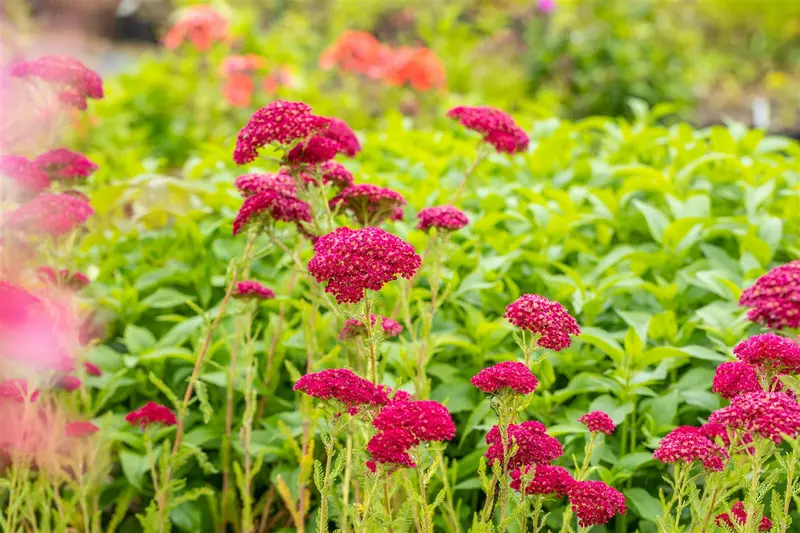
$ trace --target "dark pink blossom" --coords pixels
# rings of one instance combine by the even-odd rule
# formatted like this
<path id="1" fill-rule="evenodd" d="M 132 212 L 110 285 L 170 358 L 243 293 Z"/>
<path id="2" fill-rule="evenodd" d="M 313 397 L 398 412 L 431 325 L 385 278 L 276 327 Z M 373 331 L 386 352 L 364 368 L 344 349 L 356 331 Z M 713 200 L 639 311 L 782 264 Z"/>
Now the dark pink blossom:
<path id="1" fill-rule="evenodd" d="M 13 183 L 14 192 L 21 198 L 27 198 L 35 195 L 45 190 L 50 187 L 50 180 L 47 174 L 26 158 L 20 156 L 6 155 L 0 157 L 0 175 L 10 179 Z"/>
<path id="2" fill-rule="evenodd" d="M 563 449 L 561 443 L 556 439 L 547 435 L 545 425 L 535 421 L 529 421 L 518 424 L 510 424 L 508 428 L 508 444 L 510 448 L 516 443 L 517 449 L 515 455 L 508 460 L 509 468 L 513 470 L 529 464 L 546 464 L 563 455 Z M 494 426 L 486 435 L 486 441 L 489 447 L 485 455 L 490 464 L 504 460 L 504 449 L 502 439 L 502 435 L 498 426 Z"/>
<path id="3" fill-rule="evenodd" d="M 373 426 L 382 431 L 387 431 L 391 429 L 403 429 L 411 433 L 418 442 L 451 440 L 455 436 L 456 428 L 448 409 L 438 402 L 425 400 L 421 401 L 393 401 L 383 408 L 373 421 Z"/>
<path id="4" fill-rule="evenodd" d="M 241 299 L 266 300 L 275 298 L 275 293 L 269 288 L 257 281 L 247 280 L 238 282 L 237 283 L 234 296 Z"/>
<path id="5" fill-rule="evenodd" d="M 313 115 L 310 106 L 300 102 L 292 102 L 279 100 L 271 103 L 257 111 L 239 133 L 234 154 L 234 160 L 237 164 L 241 165 L 254 161 L 258 154 L 258 150 L 265 146 L 273 143 L 286 147 L 297 141 L 301 141 L 324 130 L 330 123 L 329 119 Z"/>
<path id="6" fill-rule="evenodd" d="M 750 320 L 773 329 L 796 328 L 800 327 L 800 260 L 796 260 L 772 269 L 757 280 L 754 285 L 744 290 L 741 295 L 738 305 L 751 308 L 747 315 Z"/>
<path id="7" fill-rule="evenodd" d="M 762 437 L 773 440 L 776 444 L 782 442 L 784 433 L 794 439 L 800 432 L 800 406 L 794 398 L 783 392 L 765 392 L 761 391 L 742 394 L 733 398 L 730 405 L 713 412 L 709 418 L 709 422 L 722 424 L 728 428 L 736 430 L 742 430 L 748 433 L 759 433 Z"/>
<path id="8" fill-rule="evenodd" d="M 387 283 L 400 277 L 411 279 L 421 265 L 421 258 L 415 252 L 412 246 L 395 236 L 375 227 L 368 227 L 358 230 L 340 228 L 319 238 L 314 244 L 315 256 L 308 262 L 308 270 L 319 283 L 328 282 L 325 291 L 334 295 L 338 303 L 358 303 L 363 299 L 365 290 L 378 291 Z"/>
<path id="9" fill-rule="evenodd" d="M 379 224 L 386 220 L 398 220 L 402 218 L 402 209 L 406 204 L 406 200 L 398 193 L 390 189 L 370 184 L 357 184 L 344 189 L 330 201 L 330 208 L 346 213 L 363 226 Z"/>
<path id="10" fill-rule="evenodd" d="M 82 226 L 94 212 L 91 206 L 83 200 L 67 194 L 46 194 L 37 196 L 28 203 L 21 206 L 11 214 L 4 224 L 7 228 L 24 233 L 38 235 L 60 236 L 70 232 Z"/>
<path id="11" fill-rule="evenodd" d="M 610 416 L 604 412 L 600 411 L 593 411 L 582 416 L 577 420 L 585 425 L 590 432 L 595 433 L 602 433 L 610 435 L 614 432 L 616 426 Z"/>
<path id="12" fill-rule="evenodd" d="M 408 452 L 410 448 L 416 446 L 419 442 L 415 436 L 408 430 L 401 428 L 391 428 L 378 432 L 368 443 L 366 449 L 371 455 L 374 462 L 385 464 L 391 468 L 405 467 L 412 468 L 416 466 Z"/>
<path id="13" fill-rule="evenodd" d="M 302 141 L 289 151 L 286 157 L 287 162 L 294 165 L 302 164 L 315 165 L 328 161 L 334 158 L 339 150 L 339 145 L 334 141 L 325 137 L 319 136 L 314 136 Z"/>
<path id="14" fill-rule="evenodd" d="M 699 428 L 685 427 L 679 427 L 668 434 L 662 439 L 658 447 L 653 454 L 656 459 L 663 463 L 690 463 L 694 461 L 699 461 L 707 471 L 721 471 L 724 467 L 724 460 L 728 458 L 727 452 L 721 447 L 702 435 Z"/>
<path id="15" fill-rule="evenodd" d="M 534 477 L 525 485 L 525 493 L 529 495 L 545 495 L 554 494 L 559 497 L 565 496 L 575 481 L 567 470 L 559 466 L 555 466 L 546 464 L 540 464 L 536 465 L 527 465 L 519 469 L 512 470 L 511 475 L 512 480 L 509 487 L 517 491 L 521 491 L 522 487 L 521 473 L 523 470 L 527 474 L 531 468 L 535 468 Z"/>
<path id="16" fill-rule="evenodd" d="M 67 423 L 65 427 L 65 433 L 67 437 L 76 438 L 81 438 L 93 435 L 99 431 L 99 429 L 96 425 L 89 421 L 78 421 Z"/>
<path id="17" fill-rule="evenodd" d="M 465 214 L 458 209 L 450 205 L 437 206 L 425 208 L 420 211 L 417 216 L 419 221 L 417 228 L 423 231 L 427 231 L 432 228 L 435 228 L 442 231 L 452 231 L 460 229 L 464 227 L 468 224 L 468 220 Z"/>
<path id="18" fill-rule="evenodd" d="M 737 361 L 738 362 L 726 362 L 719 365 L 716 370 L 713 380 L 712 391 L 718 393 L 725 398 L 730 399 L 741 394 L 758 391 L 762 390 L 758 380 L 758 374 L 755 368 L 749 364 Z"/>
<path id="19" fill-rule="evenodd" d="M 741 361 L 769 371 L 796 373 L 800 371 L 800 345 L 791 339 L 770 332 L 750 337 L 735 346 L 733 352 Z"/>
<path id="20" fill-rule="evenodd" d="M 493 146 L 498 152 L 513 153 L 527 150 L 529 143 L 529 137 L 514 121 L 510 115 L 498 109 L 490 107 L 474 107 L 460 106 L 452 109 L 447 113 L 448 117 L 459 121 L 463 126 L 480 133 L 484 136 L 483 140 Z"/>
<path id="21" fill-rule="evenodd" d="M 266 225 L 276 221 L 291 222 L 298 224 L 311 221 L 310 209 L 308 204 L 294 196 L 285 194 L 275 189 L 268 189 L 246 197 L 233 223 L 233 235 L 237 235 L 245 228 L 254 223 Z"/>
<path id="22" fill-rule="evenodd" d="M 84 362 L 84 367 L 86 372 L 89 376 L 93 376 L 98 377 L 103 375 L 102 370 L 97 366 L 90 362 Z"/>
<path id="23" fill-rule="evenodd" d="M 163 405 L 153 402 L 149 402 L 142 407 L 126 415 L 125 420 L 135 427 L 137 425 L 143 428 L 153 424 L 175 425 L 177 422 L 175 415 L 170 409 Z"/>
<path id="24" fill-rule="evenodd" d="M 354 132 L 343 120 L 332 117 L 328 117 L 329 123 L 328 127 L 320 135 L 336 142 L 338 146 L 338 151 L 349 157 L 353 157 L 360 152 L 362 148 L 358 139 Z"/>
<path id="25" fill-rule="evenodd" d="M 501 362 L 491 367 L 483 369 L 470 380 L 472 384 L 485 393 L 499 393 L 505 391 L 512 391 L 518 394 L 529 394 L 533 392 L 538 385 L 538 380 L 526 365 L 520 362 Z"/>
<path id="26" fill-rule="evenodd" d="M 59 148 L 37 156 L 34 163 L 53 180 L 61 181 L 80 180 L 86 179 L 98 169 L 98 166 L 90 160 L 85 155 L 63 148 Z"/>
<path id="27" fill-rule="evenodd" d="M 366 335 L 367 331 L 363 321 L 359 319 L 348 319 L 345 324 L 339 335 L 339 340 L 347 340 Z M 395 320 L 377 315 L 370 316 L 372 326 L 376 325 L 378 319 L 380 318 L 380 323 L 385 336 L 390 338 L 398 336 L 404 328 Z"/>
<path id="28" fill-rule="evenodd" d="M 747 514 L 743 502 L 740 501 L 735 503 L 731 509 L 731 513 L 738 524 L 743 526 L 747 521 Z M 736 526 L 732 521 L 728 513 L 721 513 L 715 517 L 715 522 L 717 526 L 722 527 L 724 525 L 733 530 L 735 530 Z M 762 517 L 759 526 L 759 531 L 768 531 L 772 529 L 773 523 L 768 517 Z"/>
<path id="29" fill-rule="evenodd" d="M 580 335 L 581 331 L 576 321 L 560 303 L 548 300 L 538 294 L 525 294 L 507 306 L 504 316 L 511 324 L 540 336 L 537 342 L 539 346 L 556 351 L 569 347 L 571 343 L 570 335 Z"/>
<path id="30" fill-rule="evenodd" d="M 596 525 L 605 524 L 618 514 L 625 514 L 627 510 L 624 494 L 600 481 L 579 481 L 572 484 L 568 492 L 569 501 L 581 527 L 586 528 Z"/>
<path id="31" fill-rule="evenodd" d="M 324 371 L 303 375 L 295 384 L 292 390 L 304 392 L 310 396 L 324 400 L 335 400 L 341 403 L 348 409 L 366 405 L 378 406 L 388 404 L 388 398 L 386 393 L 381 387 L 377 387 L 370 382 L 358 376 L 348 369 L 329 369 Z"/>
<path id="32" fill-rule="evenodd" d="M 331 184 L 338 189 L 343 189 L 353 185 L 354 177 L 343 165 L 335 161 L 326 161 L 318 166 L 316 170 L 322 177 L 323 183 L 327 185 Z M 303 172 L 302 177 L 305 182 L 312 185 L 318 185 L 318 178 L 314 175 L 312 175 L 307 172 Z"/>
<path id="33" fill-rule="evenodd" d="M 58 388 L 62 389 L 68 392 L 72 392 L 80 388 L 82 384 L 81 380 L 74 376 L 70 376 L 66 375 L 59 378 L 56 384 Z"/>

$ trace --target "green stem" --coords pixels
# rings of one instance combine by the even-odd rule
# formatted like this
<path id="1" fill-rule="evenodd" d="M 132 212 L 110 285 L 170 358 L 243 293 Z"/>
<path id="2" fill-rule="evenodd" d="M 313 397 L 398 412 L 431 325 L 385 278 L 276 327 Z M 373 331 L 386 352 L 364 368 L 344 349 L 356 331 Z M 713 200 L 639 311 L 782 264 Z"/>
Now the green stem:
<path id="1" fill-rule="evenodd" d="M 754 530 L 754 525 L 757 520 L 755 510 L 758 494 L 758 488 L 760 472 L 761 454 L 762 444 L 756 441 L 754 446 L 755 450 L 752 461 L 751 484 L 747 496 L 746 510 L 747 514 L 747 519 L 745 524 L 744 531 L 749 533 Z"/>
<path id="2" fill-rule="evenodd" d="M 417 459 L 417 472 L 419 480 L 420 500 L 421 518 L 422 528 L 424 533 L 430 533 L 427 501 L 425 475 L 424 469 L 422 466 L 422 455 L 419 451 Z"/>
<path id="3" fill-rule="evenodd" d="M 797 443 L 793 443 L 793 450 L 787 472 L 787 478 L 786 491 L 784 497 L 784 504 L 781 529 L 781 533 L 786 533 L 788 525 L 788 518 L 793 495 L 794 472 L 798 458 L 798 447 Z"/>
<path id="4" fill-rule="evenodd" d="M 319 533 L 327 533 L 328 529 L 327 525 L 328 517 L 328 498 L 330 483 L 330 477 L 331 465 L 335 443 L 336 433 L 336 425 L 335 422 L 328 441 L 326 444 L 326 463 L 322 489 L 319 521 L 318 530 Z"/>
<path id="5" fill-rule="evenodd" d="M 371 370 L 372 380 L 373 384 L 377 385 L 377 363 L 375 341 L 373 337 L 373 331 L 371 317 L 371 302 L 365 289 L 364 298 L 364 322 L 367 332 L 367 341 L 369 345 L 369 351 Z"/>
<path id="6" fill-rule="evenodd" d="M 349 502 L 352 460 L 353 442 L 351 433 L 348 430 L 346 437 L 346 458 L 342 491 L 343 489 L 342 500 L 343 505 L 342 526 L 342 533 L 349 533 L 348 514 L 349 516 Z"/>
<path id="7" fill-rule="evenodd" d="M 485 159 L 489 152 L 480 146 L 476 158 L 467 170 L 466 170 L 463 178 L 457 189 L 452 197 L 451 203 L 455 205 L 463 193 L 464 193 L 469 179 L 476 169 L 479 164 Z"/>
<path id="8" fill-rule="evenodd" d="M 385 506 L 386 511 L 389 523 L 388 532 L 392 533 L 392 527 L 391 525 L 393 522 L 391 507 L 391 503 L 389 495 L 389 474 L 387 471 L 383 485 L 384 500 Z"/>

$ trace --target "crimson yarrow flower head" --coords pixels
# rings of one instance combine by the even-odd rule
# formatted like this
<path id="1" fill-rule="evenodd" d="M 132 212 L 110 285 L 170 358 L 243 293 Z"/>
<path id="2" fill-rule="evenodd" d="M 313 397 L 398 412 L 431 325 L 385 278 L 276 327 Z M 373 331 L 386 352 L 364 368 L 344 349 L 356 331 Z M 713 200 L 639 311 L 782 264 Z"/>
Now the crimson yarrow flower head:
<path id="1" fill-rule="evenodd" d="M 342 153 L 349 157 L 353 157 L 360 152 L 362 148 L 358 139 L 353 130 L 349 127 L 345 121 L 334 117 L 326 117 L 329 121 L 329 125 L 320 135 L 337 143 L 338 147 L 338 152 Z"/>
<path id="2" fill-rule="evenodd" d="M 32 235 L 44 235 L 56 237 L 66 234 L 82 226 L 94 212 L 90 204 L 81 198 L 67 194 L 44 194 L 36 197 L 13 212 L 4 224 L 9 229 Z"/>
<path id="3" fill-rule="evenodd" d="M 739 302 L 739 306 L 750 307 L 747 317 L 753 321 L 773 329 L 794 328 L 800 327 L 800 260 L 796 260 L 775 268 L 762 276 L 753 285 L 742 292 Z"/>
<path id="4" fill-rule="evenodd" d="M 339 340 L 348 340 L 367 335 L 367 329 L 363 321 L 359 319 L 348 319 L 345 324 L 339 335 Z M 379 318 L 381 326 L 386 337 L 396 337 L 402 332 L 403 327 L 395 320 L 377 315 L 370 315 L 371 325 L 374 327 Z"/>
<path id="5" fill-rule="evenodd" d="M 800 372 L 800 345 L 794 340 L 770 332 L 750 337 L 735 346 L 733 352 L 741 361 L 769 371 L 792 373 Z"/>
<path id="6" fill-rule="evenodd" d="M 408 279 L 412 278 L 421 265 L 421 258 L 415 252 L 411 245 L 379 228 L 368 227 L 358 230 L 340 228 L 319 238 L 314 244 L 315 256 L 308 262 L 308 270 L 319 283 L 328 282 L 325 291 L 334 295 L 338 303 L 358 303 L 364 298 L 366 290 L 378 291 L 387 283 L 401 277 Z"/>
<path id="7" fill-rule="evenodd" d="M 234 293 L 235 297 L 240 299 L 259 300 L 266 300 L 275 298 L 275 293 L 269 288 L 257 281 L 252 280 L 238 281 Z"/>
<path id="8" fill-rule="evenodd" d="M 483 392 L 493 394 L 500 393 L 507 391 L 523 395 L 532 393 L 538 385 L 538 380 L 526 365 L 520 362 L 501 362 L 491 367 L 483 369 L 471 379 L 471 383 Z"/>
<path id="9" fill-rule="evenodd" d="M 736 526 L 731 519 L 731 514 L 738 525 L 744 525 L 747 521 L 747 514 L 743 502 L 739 501 L 732 506 L 730 514 L 726 513 L 721 513 L 715 517 L 715 524 L 720 527 L 726 526 L 732 530 L 736 530 Z M 768 517 L 762 517 L 758 527 L 759 531 L 768 531 L 772 529 L 773 523 Z"/>
<path id="10" fill-rule="evenodd" d="M 301 227 L 302 222 L 311 222 L 310 206 L 298 198 L 296 189 L 290 178 L 284 175 L 267 175 L 251 174 L 237 178 L 236 185 L 245 197 L 244 201 L 233 223 L 233 234 L 237 235 L 246 227 L 251 224 L 260 224 L 267 225 L 277 221 L 292 222 Z"/>
<path id="11" fill-rule="evenodd" d="M 295 383 L 293 390 L 303 392 L 313 397 L 328 401 L 333 400 L 340 402 L 347 409 L 370 405 L 374 406 L 385 405 L 388 401 L 388 397 L 383 389 L 360 377 L 348 369 L 330 369 L 304 375 Z"/>
<path id="12" fill-rule="evenodd" d="M 62 269 L 57 273 L 53 268 L 46 266 L 36 268 L 36 274 L 41 282 L 50 285 L 66 287 L 74 290 L 78 290 L 90 284 L 90 280 L 86 275 L 80 272 L 72 272 L 66 269 Z"/>
<path id="13" fill-rule="evenodd" d="M 544 348 L 559 351 L 570 346 L 571 342 L 570 335 L 580 335 L 581 331 L 576 321 L 559 302 L 551 301 L 537 294 L 525 294 L 507 306 L 504 316 L 511 324 L 540 336 L 536 344 Z"/>
<path id="14" fill-rule="evenodd" d="M 75 58 L 63 56 L 43 56 L 34 60 L 15 63 L 9 69 L 10 75 L 16 77 L 32 81 L 37 80 L 47 84 L 56 90 L 59 100 L 63 103 L 79 109 L 87 109 L 87 99 L 101 99 L 104 95 L 101 77 Z"/>
<path id="15" fill-rule="evenodd" d="M 794 398 L 784 392 L 766 392 L 760 391 L 738 395 L 732 399 L 730 405 L 713 412 L 709 418 L 709 422 L 718 423 L 734 430 L 742 430 L 747 433 L 758 433 L 763 437 L 771 440 L 777 444 L 781 442 L 785 434 L 794 439 L 800 432 L 800 406 Z"/>
<path id="16" fill-rule="evenodd" d="M 458 106 L 447 112 L 448 118 L 457 120 L 464 126 L 483 135 L 483 140 L 493 146 L 498 152 L 513 153 L 527 150 L 529 143 L 529 137 L 514 121 L 510 115 L 498 109 L 490 107 L 478 107 Z"/>
<path id="17" fill-rule="evenodd" d="M 52 180 L 63 181 L 80 180 L 85 179 L 95 172 L 99 167 L 84 155 L 65 148 L 59 148 L 40 155 L 35 158 L 34 164 L 47 174 Z"/>
<path id="18" fill-rule="evenodd" d="M 287 148 L 297 142 L 304 140 L 325 129 L 329 123 L 329 119 L 311 114 L 311 107 L 304 103 L 279 100 L 271 103 L 257 111 L 239 133 L 234 154 L 234 160 L 237 164 L 241 165 L 254 161 L 258 154 L 258 150 L 267 145 L 274 144 Z"/>
<path id="19" fill-rule="evenodd" d="M 449 412 L 445 406 L 435 401 L 424 400 L 420 401 L 393 401 L 383 408 L 373 421 L 373 426 L 382 431 L 386 431 L 390 429 L 404 429 L 413 435 L 417 442 L 440 441 L 450 440 L 455 436 L 456 428 Z"/>
<path id="20" fill-rule="evenodd" d="M 89 421 L 78 421 L 67 423 L 65 427 L 65 433 L 67 437 L 76 438 L 81 438 L 90 436 L 98 432 L 100 430 L 96 425 Z"/>
<path id="21" fill-rule="evenodd" d="M 725 398 L 730 399 L 741 394 L 752 392 L 756 392 L 762 390 L 758 380 L 758 374 L 756 368 L 746 363 L 738 361 L 734 362 L 724 362 L 717 367 L 713 380 L 712 391 L 718 393 Z"/>
<path id="22" fill-rule="evenodd" d="M 612 434 L 616 427 L 616 425 L 608 414 L 602 411 L 593 411 L 582 416 L 577 420 L 585 425 L 590 432 L 595 433 L 603 433 L 608 435 Z"/>
<path id="23" fill-rule="evenodd" d="M 419 222 L 417 228 L 423 231 L 427 231 L 432 228 L 442 231 L 454 231 L 463 228 L 468 224 L 468 220 L 465 214 L 458 209 L 450 205 L 444 205 L 425 208 L 420 211 L 417 216 Z"/>
<path id="24" fill-rule="evenodd" d="M 86 372 L 89 376 L 93 376 L 98 377 L 103 375 L 102 371 L 99 367 L 94 364 L 90 362 L 84 362 L 84 367 Z"/>
<path id="25" fill-rule="evenodd" d="M 374 462 L 386 465 L 392 469 L 402 467 L 414 468 L 416 466 L 408 451 L 412 447 L 416 446 L 419 442 L 412 432 L 402 428 L 391 428 L 378 432 L 368 443 L 366 449 L 372 456 Z"/>
<path id="26" fill-rule="evenodd" d="M 47 174 L 41 170 L 38 166 L 24 157 L 11 155 L 0 156 L 0 176 L 8 178 L 13 182 L 13 189 L 17 196 L 21 198 L 27 198 L 35 195 L 45 190 L 50 187 L 50 180 Z"/>
<path id="27" fill-rule="evenodd" d="M 178 424 L 175 415 L 168 407 L 151 401 L 140 408 L 126 415 L 125 420 L 133 426 L 137 426 L 144 428 L 154 424 L 161 424 L 169 426 Z"/>
<path id="28" fill-rule="evenodd" d="M 346 213 L 363 226 L 379 224 L 387 219 L 392 220 L 402 219 L 402 208 L 406 205 L 406 201 L 398 192 L 371 184 L 355 184 L 344 189 L 330 201 L 331 209 L 338 209 Z"/>
<path id="29" fill-rule="evenodd" d="M 327 161 L 317 166 L 315 170 L 322 178 L 323 183 L 326 185 L 331 184 L 338 189 L 344 189 L 352 185 L 354 180 L 352 173 L 339 163 L 335 161 Z M 301 175 L 304 182 L 314 186 L 318 185 L 318 177 L 307 172 L 303 172 Z"/>
<path id="30" fill-rule="evenodd" d="M 311 165 L 316 165 L 333 159 L 339 151 L 339 145 L 334 140 L 320 136 L 314 136 L 302 141 L 289 151 L 286 157 L 286 161 L 293 165 L 298 165 L 302 164 Z"/>
<path id="31" fill-rule="evenodd" d="M 510 469 L 516 469 L 525 465 L 536 464 L 546 464 L 563 455 L 563 449 L 560 442 L 546 433 L 545 425 L 535 421 L 527 421 L 520 424 L 510 424 L 508 428 L 508 443 L 511 448 L 515 443 L 518 451 L 510 458 L 508 463 Z M 501 432 L 498 426 L 494 426 L 486 435 L 486 442 L 489 446 L 485 456 L 490 464 L 504 460 L 504 451 Z"/>
<path id="32" fill-rule="evenodd" d="M 707 471 L 721 471 L 724 467 L 724 461 L 729 456 L 725 450 L 701 434 L 699 428 L 687 427 L 679 427 L 669 433 L 660 441 L 659 446 L 653 454 L 656 459 L 665 464 L 678 463 L 690 463 L 694 461 L 699 461 Z"/>
<path id="33" fill-rule="evenodd" d="M 600 481 L 580 481 L 572 484 L 568 492 L 569 501 L 581 527 L 587 528 L 596 525 L 605 524 L 618 514 L 625 514 L 627 510 L 624 494 Z"/>
<path id="34" fill-rule="evenodd" d="M 509 487 L 517 491 L 522 491 L 522 472 L 529 473 L 530 469 L 534 468 L 534 475 L 525 487 L 525 493 L 529 495 L 545 495 L 554 494 L 558 497 L 562 497 L 566 495 L 572 485 L 575 481 L 566 469 L 559 466 L 545 464 L 527 465 L 519 469 L 514 470 L 510 473 L 512 480 Z"/>

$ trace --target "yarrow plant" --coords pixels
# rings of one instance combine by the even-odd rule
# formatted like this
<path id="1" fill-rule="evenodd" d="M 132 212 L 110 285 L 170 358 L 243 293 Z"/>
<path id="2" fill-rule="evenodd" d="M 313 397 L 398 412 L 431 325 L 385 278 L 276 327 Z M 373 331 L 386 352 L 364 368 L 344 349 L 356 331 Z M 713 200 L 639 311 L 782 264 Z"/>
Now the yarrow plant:
<path id="1" fill-rule="evenodd" d="M 754 285 L 744 290 L 741 295 L 738 305 L 751 308 L 746 315 L 749 319 L 770 328 L 779 330 L 785 328 L 795 329 L 800 327 L 800 261 L 793 261 L 773 269 L 758 279 Z"/>

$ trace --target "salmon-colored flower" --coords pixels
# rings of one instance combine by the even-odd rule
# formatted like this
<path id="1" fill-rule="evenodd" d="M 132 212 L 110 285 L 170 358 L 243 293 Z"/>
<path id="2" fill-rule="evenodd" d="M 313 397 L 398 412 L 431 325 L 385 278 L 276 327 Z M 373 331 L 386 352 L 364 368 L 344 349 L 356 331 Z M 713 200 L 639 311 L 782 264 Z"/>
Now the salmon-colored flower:
<path id="1" fill-rule="evenodd" d="M 385 80 L 389 85 L 402 86 L 408 85 L 419 91 L 440 90 L 446 88 L 446 73 L 444 65 L 439 57 L 432 50 L 422 47 L 411 48 L 407 47 L 402 47 L 393 51 L 390 66 L 386 71 Z"/>
<path id="2" fill-rule="evenodd" d="M 229 37 L 229 20 L 210 5 L 194 5 L 181 11 L 176 22 L 164 37 L 163 42 L 167 49 L 175 49 L 182 45 L 185 41 L 189 41 L 198 51 L 205 52 L 209 51 L 214 43 L 227 41 Z"/>

